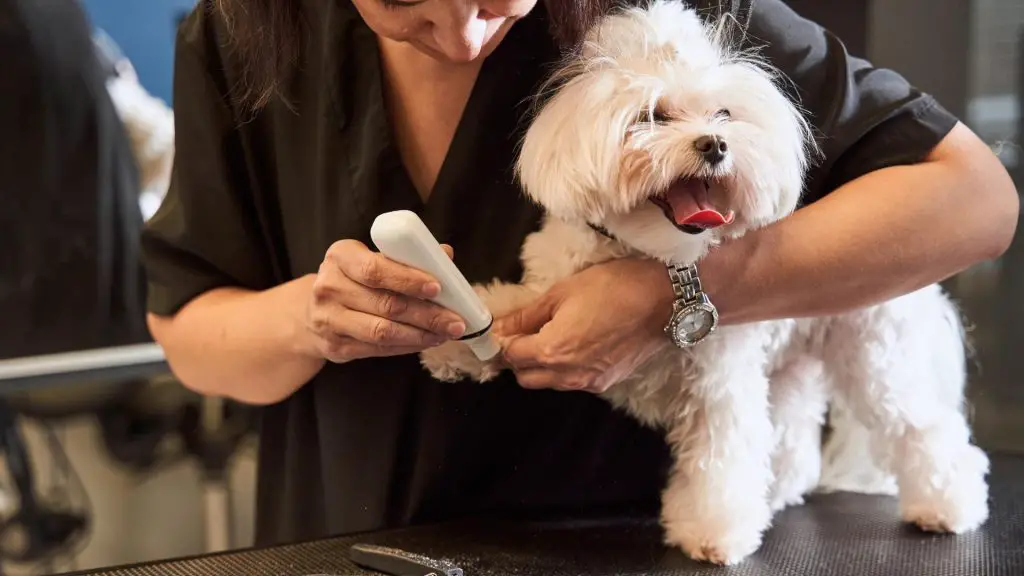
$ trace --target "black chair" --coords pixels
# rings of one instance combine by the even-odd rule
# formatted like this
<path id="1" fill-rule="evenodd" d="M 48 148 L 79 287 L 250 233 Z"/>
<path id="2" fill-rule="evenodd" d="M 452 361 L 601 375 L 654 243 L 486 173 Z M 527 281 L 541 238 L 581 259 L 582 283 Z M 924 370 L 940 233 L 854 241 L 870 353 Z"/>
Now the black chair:
<path id="1" fill-rule="evenodd" d="M 0 329 L 0 360 L 147 341 L 142 270 L 138 263 L 138 237 L 143 222 L 138 202 L 139 180 L 131 145 L 105 86 L 107 75 L 94 51 L 91 27 L 77 0 L 0 0 L 0 172 Z M 86 504 L 53 503 L 35 493 L 31 458 L 21 438 L 18 423 L 26 415 L 42 419 L 94 412 L 143 385 L 135 378 L 105 382 L 87 382 L 58 394 L 25 389 L 14 393 L 0 381 L 0 431 L 4 461 L 19 496 L 19 511 L 0 522 L 0 558 L 5 562 L 39 562 L 78 546 L 86 534 L 90 520 Z"/>
<path id="2" fill-rule="evenodd" d="M 0 82 L 0 317 L 0 359 L 149 341 L 144 321 L 144 282 L 137 255 L 142 218 L 139 206 L 139 179 L 130 143 L 105 86 L 107 75 L 95 53 L 90 23 L 75 0 L 48 1 L 0 0 L 0 61 L 4 62 Z"/>

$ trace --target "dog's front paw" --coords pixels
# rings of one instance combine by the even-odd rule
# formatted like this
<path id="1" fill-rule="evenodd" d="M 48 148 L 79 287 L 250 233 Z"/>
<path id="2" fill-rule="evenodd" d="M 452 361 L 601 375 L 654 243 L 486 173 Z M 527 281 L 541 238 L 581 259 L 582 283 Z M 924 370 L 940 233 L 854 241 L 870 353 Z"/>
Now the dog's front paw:
<path id="1" fill-rule="evenodd" d="M 740 513 L 730 517 L 722 516 L 717 519 L 701 522 L 687 521 L 664 521 L 665 535 L 665 543 L 670 546 L 681 548 L 688 556 L 695 560 L 725 566 L 738 564 L 758 550 L 762 542 L 763 524 Z"/>
<path id="2" fill-rule="evenodd" d="M 734 484 L 735 489 L 749 489 L 750 493 L 730 498 L 713 488 L 703 490 L 690 483 L 678 483 L 678 477 L 663 494 L 663 505 L 661 519 L 666 544 L 680 548 L 693 559 L 720 565 L 732 565 L 740 562 L 759 549 L 765 531 L 771 523 L 772 514 L 767 498 L 755 496 L 760 490 L 753 486 L 741 487 L 740 483 Z"/>
<path id="3" fill-rule="evenodd" d="M 431 375 L 436 380 L 447 382 L 453 382 L 461 380 L 467 376 L 466 372 L 460 369 L 458 360 L 459 354 L 457 348 L 459 344 L 455 342 L 451 342 L 425 350 L 420 353 L 420 360 L 422 365 Z"/>
<path id="4" fill-rule="evenodd" d="M 420 353 L 420 361 L 424 367 L 435 379 L 446 382 L 453 382 L 465 379 L 469 379 L 479 382 L 487 382 L 497 376 L 501 369 L 497 361 L 481 362 L 463 342 L 452 341 L 433 348 L 427 349 Z"/>

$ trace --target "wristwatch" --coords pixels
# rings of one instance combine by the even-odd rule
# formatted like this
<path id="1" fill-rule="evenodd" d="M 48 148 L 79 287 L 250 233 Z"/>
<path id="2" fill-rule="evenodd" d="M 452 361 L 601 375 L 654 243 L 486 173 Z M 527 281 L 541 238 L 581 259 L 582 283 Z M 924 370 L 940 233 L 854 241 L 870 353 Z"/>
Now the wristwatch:
<path id="1" fill-rule="evenodd" d="M 675 297 L 672 315 L 664 331 L 678 348 L 686 348 L 696 345 L 712 333 L 718 325 L 718 311 L 707 295 L 703 292 L 696 264 L 691 264 L 686 266 L 672 265 L 667 266 Z"/>

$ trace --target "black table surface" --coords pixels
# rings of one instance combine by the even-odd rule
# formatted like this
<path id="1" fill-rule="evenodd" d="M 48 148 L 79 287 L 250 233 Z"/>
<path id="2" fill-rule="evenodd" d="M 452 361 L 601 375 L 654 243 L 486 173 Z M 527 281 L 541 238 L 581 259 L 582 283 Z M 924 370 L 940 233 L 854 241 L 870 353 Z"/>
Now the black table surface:
<path id="1" fill-rule="evenodd" d="M 348 548 L 355 543 L 379 544 L 451 561 L 463 569 L 465 576 L 600 576 L 623 575 L 682 576 L 700 575 L 759 576 L 1024 576 L 1024 456 L 994 456 L 991 483 L 992 515 L 981 530 L 962 536 L 927 535 L 899 522 L 895 498 L 850 494 L 813 495 L 806 505 L 779 513 L 760 551 L 742 564 L 722 569 L 689 561 L 682 553 L 662 547 L 657 523 L 643 519 L 605 519 L 544 523 L 471 521 L 344 537 L 263 549 L 257 549 L 81 573 L 96 576 L 298 576 L 313 575 L 368 576 L 376 573 L 363 571 L 348 561 Z"/>

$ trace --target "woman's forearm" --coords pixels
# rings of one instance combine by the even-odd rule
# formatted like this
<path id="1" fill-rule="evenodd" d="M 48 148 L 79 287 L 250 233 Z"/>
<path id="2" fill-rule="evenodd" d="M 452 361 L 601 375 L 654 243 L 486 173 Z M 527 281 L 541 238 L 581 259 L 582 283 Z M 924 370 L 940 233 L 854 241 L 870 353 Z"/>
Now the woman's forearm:
<path id="1" fill-rule="evenodd" d="M 255 292 L 231 288 L 215 289 L 194 299 L 171 318 L 149 316 L 149 325 L 153 336 L 163 348 L 173 372 L 184 385 L 202 394 L 223 396 L 252 404 L 268 404 L 284 399 L 312 378 L 326 362 L 312 353 L 313 347 L 303 328 L 304 310 L 315 276 L 309 275 L 262 292 Z"/>
<path id="2" fill-rule="evenodd" d="M 961 125 L 954 130 L 924 163 L 880 170 L 853 181 L 783 221 L 716 249 L 706 260 L 701 269 L 704 286 L 719 309 L 723 324 L 834 314 L 885 301 L 952 276 L 978 262 L 998 256 L 1008 247 L 1017 224 L 1018 198 L 1008 174 L 989 149 Z"/>

